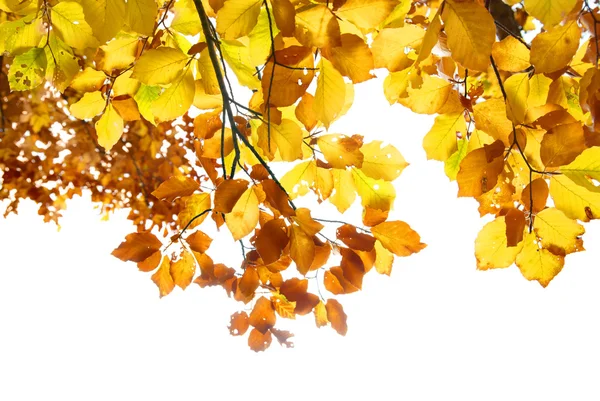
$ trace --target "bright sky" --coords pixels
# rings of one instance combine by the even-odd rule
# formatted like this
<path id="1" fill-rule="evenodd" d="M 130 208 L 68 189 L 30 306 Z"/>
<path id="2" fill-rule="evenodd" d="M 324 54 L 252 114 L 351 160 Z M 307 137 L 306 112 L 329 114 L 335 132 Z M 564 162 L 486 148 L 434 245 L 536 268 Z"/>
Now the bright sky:
<path id="1" fill-rule="evenodd" d="M 398 197 L 393 216 L 409 223 L 429 246 L 419 254 L 396 261 L 391 278 L 368 273 L 361 292 L 340 298 L 348 315 L 349 332 L 342 338 L 330 328 L 316 329 L 312 315 L 289 322 L 284 326 L 295 333 L 295 349 L 281 348 L 275 341 L 267 352 L 256 354 L 248 349 L 245 338 L 230 337 L 227 327 L 230 314 L 245 307 L 225 297 L 221 289 L 201 289 L 193 284 L 184 292 L 178 289 L 162 300 L 149 274 L 138 272 L 134 263 L 124 263 L 109 255 L 131 229 L 123 213 L 104 223 L 86 200 L 72 201 L 59 233 L 53 225 L 43 225 L 32 204 L 25 204 L 20 214 L 0 221 L 0 323 L 0 400 L 104 400 L 260 400 L 271 399 L 304 400 L 372 399 L 377 400 L 600 400 L 600 292 L 597 287 L 600 280 L 600 224 L 586 224 L 585 245 L 591 250 L 566 257 L 566 267 L 546 289 L 523 278 L 516 267 L 488 272 L 476 271 L 472 244 L 482 224 L 474 199 L 456 199 L 457 187 L 444 176 L 442 163 L 427 162 L 420 143 L 432 120 L 386 103 L 378 83 L 357 85 L 355 105 L 334 129 L 339 133 L 364 134 L 368 139 L 383 138 L 396 146 L 411 164 L 397 182 Z M 228 246 L 208 254 L 231 253 Z M 359 221 L 356 217 L 344 216 L 344 220 Z"/>

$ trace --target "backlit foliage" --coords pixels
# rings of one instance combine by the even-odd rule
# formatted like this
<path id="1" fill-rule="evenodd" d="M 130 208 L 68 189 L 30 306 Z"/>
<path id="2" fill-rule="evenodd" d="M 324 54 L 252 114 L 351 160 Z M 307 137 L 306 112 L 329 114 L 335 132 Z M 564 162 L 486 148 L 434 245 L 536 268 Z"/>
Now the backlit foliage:
<path id="1" fill-rule="evenodd" d="M 458 195 L 477 199 L 481 216 L 492 215 L 475 240 L 476 267 L 483 270 L 517 265 L 524 276 L 545 286 L 562 270 L 566 255 L 583 250 L 584 222 L 600 217 L 600 72 L 598 68 L 598 7 L 579 0 L 211 0 L 0 0 L 0 164 L 3 170 L 0 198 L 9 202 L 6 213 L 16 212 L 20 199 L 35 200 L 45 221 L 58 221 L 66 200 L 88 189 L 105 214 L 124 207 L 137 227 L 112 253 L 149 274 L 163 296 L 192 284 L 222 287 L 227 294 L 247 306 L 230 317 L 230 334 L 247 336 L 250 349 L 264 351 L 274 340 L 290 348 L 292 334 L 276 328 L 278 321 L 312 314 L 318 327 L 329 325 L 343 336 L 347 330 L 346 315 L 337 296 L 359 291 L 368 271 L 390 275 L 394 259 L 421 251 L 426 246 L 406 222 L 387 220 L 395 198 L 393 182 L 408 165 L 397 148 L 352 132 L 330 131 L 331 124 L 352 109 L 355 84 L 384 76 L 382 92 L 390 104 L 399 103 L 415 112 L 438 116 L 422 140 L 427 157 L 444 163 L 444 173 L 458 184 Z M 329 216 L 334 208 L 341 214 L 360 201 L 363 221 L 351 223 Z M 233 267 L 221 263 L 219 252 L 235 249 L 241 261 Z M 213 245 L 217 230 L 228 232 L 221 245 Z M 330 203 L 321 211 L 314 203 Z"/>

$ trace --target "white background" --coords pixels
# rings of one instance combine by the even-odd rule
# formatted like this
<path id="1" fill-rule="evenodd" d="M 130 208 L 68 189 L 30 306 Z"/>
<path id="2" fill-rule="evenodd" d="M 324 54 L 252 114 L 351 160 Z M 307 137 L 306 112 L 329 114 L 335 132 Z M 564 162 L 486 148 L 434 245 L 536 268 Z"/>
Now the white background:
<path id="1" fill-rule="evenodd" d="M 379 83 L 357 85 L 356 100 L 351 112 L 335 126 L 335 132 L 364 134 L 368 139 L 383 138 L 398 147 L 410 164 L 397 182 L 398 197 L 392 218 L 406 220 L 429 246 L 418 255 L 397 260 L 391 277 L 378 276 L 374 271 L 366 276 L 362 292 L 341 297 L 350 324 L 347 337 L 340 337 L 330 328 L 317 329 L 310 315 L 284 325 L 295 333 L 295 349 L 282 349 L 275 341 L 267 352 L 256 354 L 248 349 L 245 338 L 230 337 L 227 327 L 230 314 L 245 307 L 225 297 L 223 289 L 200 289 L 196 284 L 160 299 L 149 274 L 138 272 L 134 263 L 122 263 L 109 254 L 132 229 L 122 212 L 104 223 L 86 200 L 73 201 L 58 233 L 55 226 L 42 224 L 32 204 L 24 204 L 21 213 L 0 222 L 0 400 L 273 400 L 335 400 L 340 399 L 413 400 L 600 400 L 600 290 L 600 227 L 598 223 L 586 224 L 585 245 L 591 250 L 566 257 L 566 267 L 546 289 L 523 278 L 516 267 L 486 272 L 476 271 L 472 243 L 485 220 L 480 219 L 474 199 L 456 199 L 457 187 L 444 176 L 442 163 L 427 162 L 420 142 L 431 124 L 431 117 L 417 116 L 399 106 L 389 107 L 383 97 Z M 215 259 L 231 251 L 230 244 L 208 251 Z M 352 213 L 343 219 L 359 222 Z"/>

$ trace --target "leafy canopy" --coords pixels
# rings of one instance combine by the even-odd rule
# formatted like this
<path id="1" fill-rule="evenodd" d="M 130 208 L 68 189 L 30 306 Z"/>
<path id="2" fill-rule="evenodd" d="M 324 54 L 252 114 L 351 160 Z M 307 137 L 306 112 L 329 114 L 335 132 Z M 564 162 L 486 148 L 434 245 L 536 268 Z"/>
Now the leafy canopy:
<path id="1" fill-rule="evenodd" d="M 222 287 L 229 296 L 251 308 L 231 315 L 230 334 L 247 335 L 250 348 L 261 352 L 275 340 L 290 347 L 292 334 L 275 328 L 278 320 L 313 314 L 317 327 L 329 325 L 343 336 L 347 330 L 346 315 L 337 296 L 358 291 L 368 271 L 389 275 L 395 258 L 419 252 L 426 246 L 406 222 L 387 219 L 395 198 L 393 182 L 408 165 L 397 148 L 352 132 L 338 133 L 329 127 L 352 108 L 355 84 L 383 76 L 383 93 L 391 105 L 398 102 L 415 112 L 438 116 L 422 140 L 427 158 L 443 162 L 446 175 L 458 184 L 458 195 L 477 199 L 481 216 L 492 215 L 475 240 L 476 267 L 483 270 L 517 265 L 525 277 L 545 286 L 562 270 L 566 255 L 583 250 L 584 222 L 600 217 L 600 84 L 598 30 L 600 11 L 583 0 L 272 0 L 40 0 L 0 0 L 0 164 L 3 172 L 0 199 L 9 201 L 6 213 L 16 212 L 21 198 L 35 200 L 45 221 L 58 221 L 66 200 L 89 190 L 106 215 L 125 207 L 137 228 L 112 253 L 150 274 L 162 297 L 191 284 Z M 232 267 L 221 263 L 213 242 L 218 239 L 239 249 L 240 263 Z M 354 205 L 362 208 L 362 221 L 351 223 L 329 217 L 333 208 L 342 214 Z M 241 101 L 237 83 L 247 91 L 249 101 Z M 312 208 L 314 202 L 332 204 L 328 209 Z"/>

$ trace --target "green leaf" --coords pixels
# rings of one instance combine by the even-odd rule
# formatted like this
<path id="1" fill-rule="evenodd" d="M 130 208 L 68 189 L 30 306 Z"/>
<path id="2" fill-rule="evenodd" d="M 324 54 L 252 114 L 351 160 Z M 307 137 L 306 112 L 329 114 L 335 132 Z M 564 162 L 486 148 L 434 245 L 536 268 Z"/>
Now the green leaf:
<path id="1" fill-rule="evenodd" d="M 19 91 L 32 89 L 40 85 L 43 81 L 47 64 L 46 56 L 43 48 L 33 48 L 15 58 L 8 72 L 8 77 L 11 90 Z"/>

